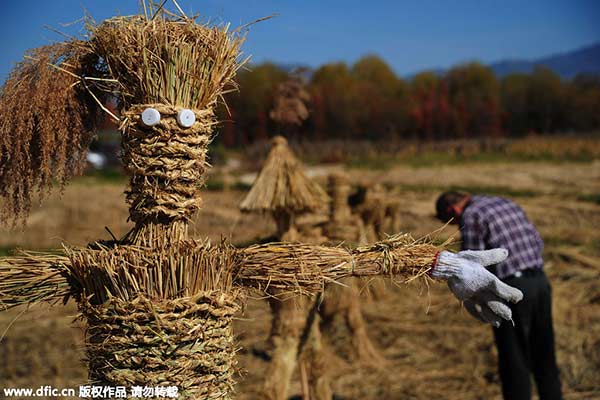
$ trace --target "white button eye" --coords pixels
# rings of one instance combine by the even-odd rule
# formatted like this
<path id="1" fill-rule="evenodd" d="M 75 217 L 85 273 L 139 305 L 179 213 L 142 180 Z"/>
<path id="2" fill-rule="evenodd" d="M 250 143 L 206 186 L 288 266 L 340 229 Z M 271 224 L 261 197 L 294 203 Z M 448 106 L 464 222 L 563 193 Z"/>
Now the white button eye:
<path id="1" fill-rule="evenodd" d="M 195 115 L 193 111 L 189 109 L 183 109 L 178 112 L 177 117 L 177 121 L 180 126 L 185 127 L 191 127 L 194 123 L 196 119 Z"/>
<path id="2" fill-rule="evenodd" d="M 142 112 L 141 117 L 143 124 L 150 127 L 155 125 L 159 123 L 161 118 L 160 115 L 159 111 L 153 108 L 147 108 Z"/>

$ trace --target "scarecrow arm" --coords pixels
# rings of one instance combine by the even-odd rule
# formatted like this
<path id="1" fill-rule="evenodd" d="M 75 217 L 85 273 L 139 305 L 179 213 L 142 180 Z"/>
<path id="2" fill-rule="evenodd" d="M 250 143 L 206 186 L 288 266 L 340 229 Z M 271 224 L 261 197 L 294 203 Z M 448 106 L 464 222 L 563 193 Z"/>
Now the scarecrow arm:
<path id="1" fill-rule="evenodd" d="M 414 241 L 408 236 L 396 236 L 369 246 L 350 249 L 339 247 L 314 246 L 302 244 L 289 244 L 281 243 L 252 246 L 242 250 L 241 267 L 237 272 L 236 280 L 238 284 L 266 291 L 271 288 L 290 293 L 315 293 L 323 290 L 325 284 L 337 281 L 350 276 L 363 276 L 388 275 L 408 281 L 427 274 L 435 279 L 447 281 L 449 288 L 458 300 L 464 303 L 468 311 L 480 321 L 499 326 L 503 320 L 512 321 L 512 315 L 508 303 L 516 303 L 522 299 L 522 292 L 503 283 L 484 268 L 503 261 L 509 253 L 504 249 L 495 249 L 483 251 L 453 253 L 441 250 L 432 244 Z"/>
<path id="2" fill-rule="evenodd" d="M 67 298 L 72 292 L 68 270 L 70 262 L 66 256 L 55 254 L 26 252 L 22 251 L 15 256 L 0 258 L 0 311 L 24 304 L 30 304 L 45 301 L 52 302 Z"/>
<path id="3" fill-rule="evenodd" d="M 239 250 L 241 262 L 235 276 L 236 284 L 261 290 L 278 289 L 283 292 L 314 293 L 323 290 L 324 285 L 351 276 L 364 276 L 387 275 L 401 278 L 407 281 L 425 275 L 430 269 L 440 249 L 432 244 L 414 240 L 407 235 L 398 235 L 372 245 L 350 249 L 337 247 L 284 243 L 276 243 L 252 246 Z"/>

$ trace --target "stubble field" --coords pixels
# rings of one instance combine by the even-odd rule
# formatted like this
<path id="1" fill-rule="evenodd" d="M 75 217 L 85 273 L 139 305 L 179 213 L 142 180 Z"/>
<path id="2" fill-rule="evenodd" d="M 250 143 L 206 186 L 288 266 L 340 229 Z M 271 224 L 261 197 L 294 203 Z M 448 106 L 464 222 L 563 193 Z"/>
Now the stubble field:
<path id="1" fill-rule="evenodd" d="M 402 205 L 401 230 L 417 237 L 437 230 L 441 225 L 433 217 L 433 202 L 442 189 L 455 188 L 506 196 L 519 203 L 540 230 L 545 241 L 546 270 L 553 286 L 555 326 L 558 356 L 566 399 L 600 399 L 600 165 L 600 161 L 580 163 L 525 162 L 515 163 L 471 163 L 418 168 L 398 165 L 382 170 L 348 169 L 354 182 L 366 181 L 382 183 Z M 405 285 L 386 282 L 384 291 L 378 289 L 376 297 L 365 295 L 363 311 L 369 327 L 369 334 L 387 361 L 383 364 L 356 360 L 344 324 L 340 322 L 324 333 L 335 395 L 340 399 L 500 399 L 491 329 L 472 320 L 442 284 L 424 285 L 417 283 Z M 75 388 L 86 382 L 87 373 L 83 357 L 83 324 L 73 321 L 77 314 L 76 306 L 71 303 L 65 305 L 43 305 L 0 313 L 0 387 L 37 387 L 44 385 Z M 83 245 L 93 240 L 110 237 L 106 227 L 118 237 L 129 229 L 123 193 L 124 183 L 84 178 L 70 185 L 61 197 L 54 196 L 33 212 L 24 231 L 0 231 L 0 249 L 7 253 L 11 248 L 46 249 L 66 244 Z M 216 242 L 224 236 L 240 246 L 274 232 L 274 225 L 267 217 L 243 215 L 236 209 L 245 192 L 240 190 L 205 192 L 204 208 L 193 223 L 196 237 L 209 237 Z M 257 399 L 267 362 L 255 355 L 257 349 L 263 349 L 268 335 L 270 316 L 267 303 L 254 292 L 234 327 L 240 344 L 237 399 Z M 455 228 L 447 227 L 436 235 L 441 239 L 457 234 Z M 295 376 L 291 394 L 300 395 L 299 377 Z M 315 168 L 321 174 L 339 167 Z"/>

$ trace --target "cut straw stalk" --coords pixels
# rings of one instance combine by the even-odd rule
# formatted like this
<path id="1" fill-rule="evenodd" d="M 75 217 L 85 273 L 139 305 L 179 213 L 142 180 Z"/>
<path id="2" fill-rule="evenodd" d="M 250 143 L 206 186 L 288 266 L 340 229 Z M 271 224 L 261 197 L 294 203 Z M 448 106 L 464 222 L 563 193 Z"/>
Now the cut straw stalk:
<path id="1" fill-rule="evenodd" d="M 96 249 L 69 249 L 67 253 L 71 261 L 70 272 L 76 282 L 80 287 L 85 297 L 93 296 L 90 301 L 94 304 L 102 304 L 110 298 L 115 297 L 126 301 L 130 301 L 141 295 L 154 299 L 173 299 L 193 296 L 200 292 L 211 291 L 222 291 L 227 294 L 233 290 L 232 270 L 237 262 L 236 252 L 233 247 L 224 243 L 214 246 L 206 242 L 188 240 L 161 247 L 148 247 L 120 245 L 113 248 L 103 247 Z"/>

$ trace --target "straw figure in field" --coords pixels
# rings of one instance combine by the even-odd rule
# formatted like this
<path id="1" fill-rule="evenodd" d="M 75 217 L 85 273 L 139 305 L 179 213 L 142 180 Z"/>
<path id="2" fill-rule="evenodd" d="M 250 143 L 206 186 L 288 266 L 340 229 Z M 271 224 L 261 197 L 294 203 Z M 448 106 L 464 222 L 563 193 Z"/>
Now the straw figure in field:
<path id="1" fill-rule="evenodd" d="M 327 330 L 327 326 L 331 324 L 336 316 L 343 318 L 351 334 L 353 348 L 360 360 L 376 366 L 382 366 L 386 363 L 383 357 L 369 338 L 366 325 L 361 310 L 361 284 L 367 286 L 370 282 L 362 282 L 353 278 L 345 281 L 345 286 L 335 285 L 329 285 L 322 302 L 319 307 L 319 314 L 322 320 L 323 330 Z M 365 245 L 366 241 L 366 234 L 362 219 L 358 216 L 353 214 L 348 202 L 352 187 L 347 174 L 339 172 L 330 175 L 328 179 L 328 192 L 331 199 L 329 220 L 324 227 L 324 234 L 328 237 L 331 244 L 341 243 Z"/>
<path id="2" fill-rule="evenodd" d="M 386 232 L 395 232 L 399 229 L 401 206 L 399 202 L 388 195 L 383 187 L 379 184 L 366 184 L 364 183 L 359 185 L 356 191 L 350 195 L 350 202 L 353 213 L 360 215 L 365 227 L 365 234 L 368 241 L 380 240 L 385 237 Z"/>
<path id="3" fill-rule="evenodd" d="M 240 209 L 244 212 L 268 213 L 274 218 L 277 227 L 276 238 L 282 241 L 294 242 L 300 240 L 312 242 L 311 237 L 301 237 L 295 219 L 302 214 L 326 209 L 329 199 L 326 193 L 320 186 L 305 175 L 302 164 L 295 156 L 289 147 L 286 139 L 280 135 L 272 138 L 272 147 L 263 166 L 249 192 L 240 204 Z M 310 343 L 317 345 L 309 351 L 312 360 L 311 371 L 320 370 L 319 374 L 311 374 L 311 388 L 319 387 L 324 388 L 317 395 L 317 399 L 331 398 L 328 382 L 323 368 L 318 368 L 317 364 L 322 363 L 320 351 L 321 343 L 314 340 L 320 337 L 318 323 L 310 327 L 305 326 L 310 305 L 307 297 L 282 298 L 278 289 L 268 289 L 269 303 L 272 313 L 271 333 L 268 341 L 271 348 L 271 360 L 265 375 L 264 394 L 265 398 L 271 400 L 283 400 L 289 398 L 288 390 L 293 373 L 298 363 L 305 343 L 301 341 L 302 335 L 310 332 Z"/>
<path id="4" fill-rule="evenodd" d="M 304 174 L 302 163 L 293 154 L 285 138 L 281 136 L 277 136 L 272 139 L 271 149 L 263 166 L 251 189 L 239 206 L 243 212 L 258 212 L 271 214 L 277 226 L 276 240 L 293 242 L 302 240 L 312 244 L 320 237 L 307 237 L 299 232 L 297 224 L 297 216 L 326 209 L 329 200 L 323 189 Z M 268 342 L 270 347 L 271 358 L 266 374 L 263 392 L 265 398 L 271 400 L 284 400 L 288 398 L 288 390 L 295 367 L 300 362 L 301 375 L 306 375 L 306 362 L 310 363 L 310 388 L 303 387 L 303 392 L 322 387 L 311 398 L 327 400 L 331 398 L 328 379 L 324 369 L 317 366 L 322 363 L 321 347 L 320 336 L 318 324 L 311 324 L 310 328 L 305 327 L 309 306 L 309 299 L 304 297 L 281 299 L 277 290 L 269 290 L 269 303 L 272 314 L 271 330 Z M 293 76 L 278 85 L 273 108 L 270 113 L 270 118 L 288 132 L 301 124 L 308 118 L 309 112 L 306 104 L 310 99 L 299 77 Z M 309 349 L 301 361 L 302 351 L 306 340 L 302 341 L 300 337 L 310 335 Z"/>
<path id="5" fill-rule="evenodd" d="M 94 116 L 103 108 L 102 95 L 117 96 L 124 163 L 130 178 L 126 198 L 134 227 L 121 240 L 99 241 L 82 248 L 65 245 L 60 251 L 44 253 L 23 252 L 0 260 L 0 304 L 3 308 L 38 302 L 74 298 L 87 325 L 86 346 L 90 381 L 106 387 L 177 386 L 180 398 L 232 399 L 236 366 L 236 347 L 231 323 L 247 289 L 264 291 L 267 287 L 298 294 L 320 292 L 326 283 L 350 276 L 391 275 L 405 280 L 428 276 L 446 281 L 460 300 L 473 299 L 489 320 L 511 319 L 504 302 L 520 300 L 521 293 L 488 276 L 482 265 L 497 262 L 507 255 L 501 250 L 456 255 L 428 242 L 401 235 L 367 246 L 351 248 L 284 243 L 275 243 L 236 248 L 224 242 L 216 244 L 190 238 L 187 223 L 201 205 L 200 191 L 207 167 L 206 154 L 215 124 L 214 108 L 224 92 L 235 87 L 233 77 L 244 61 L 239 58 L 243 34 L 223 26 L 202 25 L 184 14 L 174 0 L 174 12 L 152 2 L 142 2 L 143 10 L 139 15 L 114 17 L 97 24 L 88 22 L 88 36 L 33 50 L 10 74 L 0 94 L 0 190 L 3 220 L 25 220 L 34 194 L 45 194 L 55 179 L 63 184 L 80 171 L 91 135 L 97 125 Z"/>
<path id="6" fill-rule="evenodd" d="M 295 70 L 289 78 L 278 85 L 275 95 L 273 109 L 269 112 L 269 117 L 279 125 L 286 133 L 288 137 L 294 138 L 298 134 L 298 129 L 309 116 L 308 105 L 311 99 L 300 75 L 301 70 Z"/>

